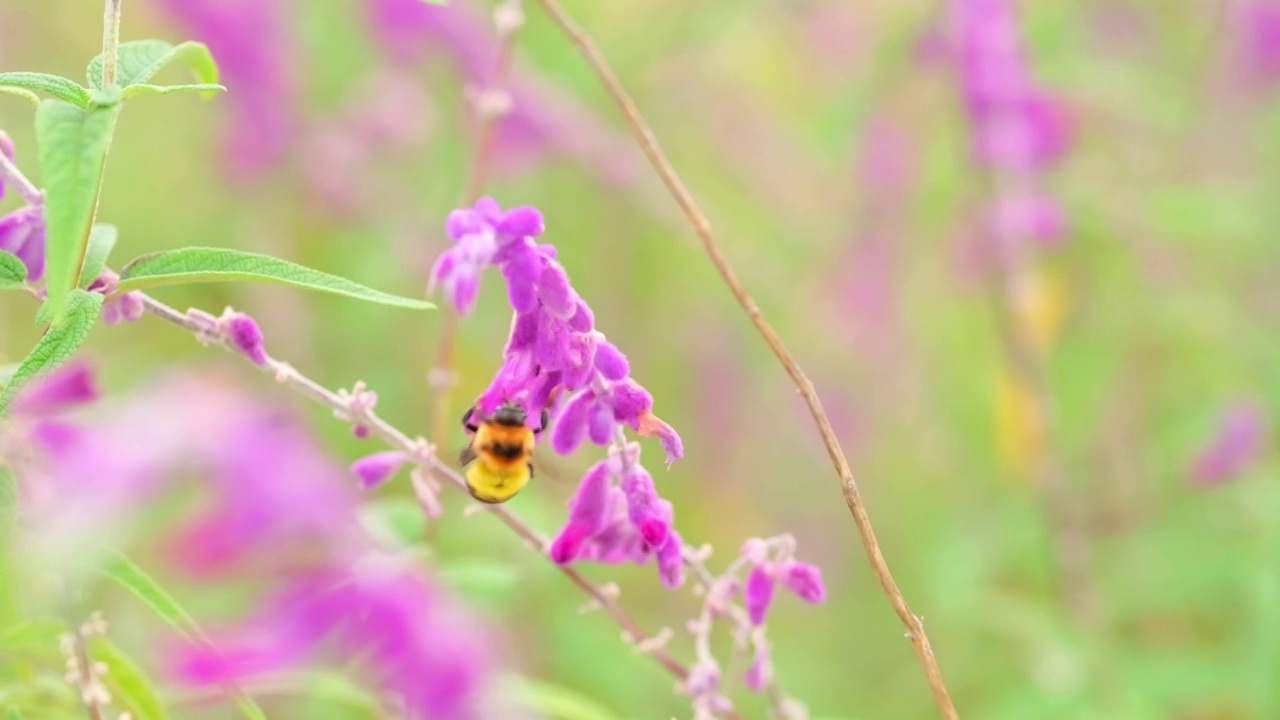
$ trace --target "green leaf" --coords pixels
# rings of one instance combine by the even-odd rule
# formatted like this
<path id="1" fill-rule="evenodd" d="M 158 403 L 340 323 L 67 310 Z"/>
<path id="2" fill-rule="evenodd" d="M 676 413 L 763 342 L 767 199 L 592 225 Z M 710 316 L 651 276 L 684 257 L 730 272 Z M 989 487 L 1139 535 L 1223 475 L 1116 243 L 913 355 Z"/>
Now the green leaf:
<path id="1" fill-rule="evenodd" d="M 80 283 L 80 287 L 86 287 L 94 281 L 103 269 L 117 241 L 118 235 L 118 230 L 115 226 L 107 224 L 95 224 L 90 231 Z"/>
<path id="2" fill-rule="evenodd" d="M 199 92 L 207 99 L 217 93 L 226 91 L 225 85 L 202 83 L 198 84 L 161 85 L 143 84 L 133 84 L 123 90 L 123 97 L 128 98 L 136 95 L 151 94 L 166 94 L 188 92 Z"/>
<path id="3" fill-rule="evenodd" d="M 82 108 L 87 107 L 90 100 L 90 92 L 72 80 L 61 76 L 43 73 L 29 72 L 0 72 L 0 89 L 12 89 L 13 94 L 24 96 L 39 104 L 39 96 L 32 91 L 37 90 Z"/>
<path id="4" fill-rule="evenodd" d="M 25 283 L 27 272 L 25 264 L 15 255 L 8 252 L 0 251 L 0 289 L 22 289 L 26 287 Z"/>
<path id="5" fill-rule="evenodd" d="M 0 416 L 6 414 L 9 405 L 22 387 L 62 365 L 72 357 L 82 344 L 98 318 L 104 298 L 99 294 L 77 289 L 71 293 L 63 312 L 55 316 L 51 325 L 16 371 L 8 384 L 0 394 Z"/>
<path id="6" fill-rule="evenodd" d="M 175 46 L 163 40 L 142 40 L 123 43 L 118 46 L 116 84 L 123 88 L 146 83 L 167 65 L 177 62 L 187 66 L 199 82 L 205 84 L 217 84 L 219 77 L 218 68 L 207 46 L 202 43 L 190 41 Z M 103 58 L 101 54 L 91 61 L 86 71 L 90 87 L 102 89 Z"/>
<path id="7" fill-rule="evenodd" d="M 534 711 L 538 714 L 554 720 L 621 720 L 617 714 L 590 698 L 572 689 L 555 684 L 523 678 L 506 678 L 504 686 L 510 689 L 511 697 L 522 706 Z"/>
<path id="8" fill-rule="evenodd" d="M 369 288 L 347 279 L 309 268 L 275 257 L 229 249 L 198 247 L 188 247 L 139 257 L 124 267 L 118 287 L 120 291 L 180 284 L 255 280 L 290 285 L 354 298 L 387 305 L 423 310 L 435 308 L 432 303 L 393 295 Z"/>
<path id="9" fill-rule="evenodd" d="M 426 526 L 426 517 L 422 509 L 416 501 L 402 497 L 389 497 L 362 504 L 357 513 L 359 522 L 365 531 L 378 543 L 390 549 L 413 545 L 422 540 Z"/>
<path id="10" fill-rule="evenodd" d="M 143 669 L 130 657 L 105 637 L 93 637 L 89 643 L 88 652 L 93 661 L 104 663 L 107 667 L 105 682 L 113 698 L 113 704 L 120 704 L 136 720 L 166 720 L 169 716 L 162 704 L 154 684 Z"/>
<path id="11" fill-rule="evenodd" d="M 100 570 L 103 575 L 120 586 L 150 608 L 153 613 L 185 638 L 205 647 L 211 647 L 211 642 L 192 617 L 176 600 L 142 569 L 126 556 L 118 552 L 112 552 Z M 233 695 L 243 715 L 251 720 L 266 720 L 266 715 L 253 699 L 237 688 Z"/>
<path id="12" fill-rule="evenodd" d="M 12 468 L 6 465 L 0 465 L 0 623 L 7 624 L 19 618 L 18 587 L 13 571 L 12 554 L 13 537 L 16 531 L 19 508 L 19 500 L 16 479 Z M 8 645 L 0 639 L 0 649 Z"/>
<path id="13" fill-rule="evenodd" d="M 41 617 L 17 622 L 0 631 L 0 650 L 7 651 L 36 648 L 49 650 L 60 655 L 58 644 L 60 636 L 66 632 L 66 622 L 52 617 Z"/>
<path id="14" fill-rule="evenodd" d="M 54 311 L 60 309 L 68 292 L 78 286 L 79 275 L 84 262 L 89 233 L 97 208 L 105 162 L 120 105 L 114 104 L 81 108 L 57 100 L 46 100 L 37 108 L 36 119 L 37 142 L 46 195 L 46 270 L 48 297 Z"/>

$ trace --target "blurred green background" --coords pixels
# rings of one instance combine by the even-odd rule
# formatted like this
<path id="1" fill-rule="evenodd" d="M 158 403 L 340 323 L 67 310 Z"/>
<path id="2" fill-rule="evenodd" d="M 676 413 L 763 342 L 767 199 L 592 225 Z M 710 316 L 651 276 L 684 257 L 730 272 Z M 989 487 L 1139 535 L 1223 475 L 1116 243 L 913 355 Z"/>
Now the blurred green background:
<path id="1" fill-rule="evenodd" d="M 1086 585 L 1101 611 L 1071 613 L 1059 581 L 1043 487 L 1018 471 L 1020 417 L 997 392 L 1004 361 L 990 310 L 991 292 L 970 251 L 986 187 L 970 157 L 955 69 L 920 49 L 946 16 L 941 3 L 827 0 L 606 3 L 566 0 L 567 7 L 596 37 L 714 224 L 739 275 L 816 383 L 849 455 L 890 565 L 913 609 L 923 617 L 962 718 L 1280 718 L 1280 489 L 1271 435 L 1240 472 L 1210 488 L 1192 482 L 1192 462 L 1214 439 L 1224 408 L 1243 398 L 1273 417 L 1280 405 L 1280 249 L 1273 236 L 1280 223 L 1280 83 L 1233 81 L 1233 50 L 1245 42 L 1217 2 L 1116 0 L 1018 5 L 1030 62 L 1042 83 L 1063 96 L 1075 122 L 1075 144 L 1046 184 L 1063 201 L 1070 232 L 1041 259 L 1065 309 L 1047 371 L 1058 422 L 1049 446 L 1084 511 Z M 662 472 L 656 443 L 645 441 L 646 457 L 687 541 L 714 545 L 713 568 L 730 561 L 745 537 L 794 533 L 801 557 L 823 567 L 830 595 L 820 607 L 781 597 L 769 621 L 779 681 L 819 718 L 927 718 L 937 714 L 910 645 L 868 568 L 828 460 L 792 384 L 747 321 L 640 154 L 589 68 L 534 5 L 518 37 L 512 77 L 552 114 L 560 134 L 518 160 L 519 143 L 499 147 L 485 191 L 504 205 L 537 205 L 575 285 L 686 443 L 687 459 Z M 99 218 L 121 227 L 117 258 L 194 243 L 269 252 L 403 295 L 422 294 L 432 260 L 446 245 L 444 218 L 461 198 L 475 141 L 457 45 L 423 34 L 424 59 L 395 61 L 358 0 L 268 3 L 285 17 L 279 37 L 264 32 L 250 44 L 290 71 L 294 95 L 263 102 L 251 112 L 289 114 L 279 156 L 248 178 L 229 174 L 225 162 L 259 125 L 235 117 L 238 88 L 210 102 L 182 95 L 131 101 L 113 144 Z M 511 642 L 514 670 L 579 692 L 626 718 L 688 717 L 688 707 L 658 665 L 630 651 L 604 615 L 580 613 L 581 592 L 492 519 L 464 516 L 456 493 L 435 535 L 440 564 Z M 379 392 L 379 413 L 410 433 L 429 434 L 433 392 L 427 381 L 443 319 L 273 287 L 226 285 L 157 291 L 166 303 L 218 312 L 229 304 L 259 319 L 269 351 L 333 388 L 363 380 Z M 342 463 L 376 449 L 235 359 L 201 347 L 179 329 L 148 319 L 95 330 L 88 347 L 110 394 L 121 394 L 174 366 L 223 366 L 252 391 L 300 410 Z M 99 45 L 101 5 L 90 0 L 0 1 L 0 67 L 78 76 Z M 487 274 L 477 311 L 461 325 L 452 418 L 484 388 L 499 364 L 510 317 L 499 275 Z M 653 567 L 583 566 L 588 577 L 621 585 L 623 602 L 647 628 L 673 627 L 675 652 L 690 657 L 684 622 L 697 611 L 696 597 L 660 588 Z M 578 474 L 601 454 L 590 445 L 571 458 L 553 459 L 563 479 L 540 478 L 510 506 L 548 534 L 558 529 Z M 177 0 L 126 0 L 124 38 L 210 39 L 179 17 Z M 96 596 L 119 643 L 151 662 L 164 633 L 129 599 L 104 590 Z M 9 295 L 0 306 L 0 363 L 18 361 L 35 341 L 34 302 Z M 202 620 L 235 617 L 249 600 L 175 580 L 168 585 Z M 15 139 L 19 163 L 38 179 L 29 104 L 0 96 L 0 127 Z M 396 145 L 353 142 L 363 112 L 406 132 Z M 268 698 L 266 708 L 285 717 L 345 717 L 306 698 Z M 488 4 L 454 0 L 454 7 L 487 28 Z M 744 717 L 764 717 L 761 699 L 737 693 Z M 484 67 L 496 61 L 492 42 L 474 50 Z M 403 479 L 380 492 L 410 496 Z"/>

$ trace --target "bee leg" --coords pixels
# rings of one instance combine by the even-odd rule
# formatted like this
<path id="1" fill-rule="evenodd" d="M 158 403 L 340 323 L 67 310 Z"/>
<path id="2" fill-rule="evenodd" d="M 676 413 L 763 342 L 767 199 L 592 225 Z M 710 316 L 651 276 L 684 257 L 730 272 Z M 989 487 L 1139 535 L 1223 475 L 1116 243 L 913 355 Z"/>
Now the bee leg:
<path id="1" fill-rule="evenodd" d="M 540 427 L 532 431 L 536 435 L 545 430 L 549 422 L 549 410 L 543 409 L 541 413 L 540 422 Z"/>
<path id="2" fill-rule="evenodd" d="M 534 479 L 535 475 L 534 466 L 532 462 L 526 464 L 528 465 L 529 475 L 530 480 Z"/>
<path id="3" fill-rule="evenodd" d="M 466 430 L 473 433 L 477 431 L 478 426 L 470 421 L 475 409 L 474 407 L 469 407 L 465 412 L 461 420 L 463 425 Z"/>

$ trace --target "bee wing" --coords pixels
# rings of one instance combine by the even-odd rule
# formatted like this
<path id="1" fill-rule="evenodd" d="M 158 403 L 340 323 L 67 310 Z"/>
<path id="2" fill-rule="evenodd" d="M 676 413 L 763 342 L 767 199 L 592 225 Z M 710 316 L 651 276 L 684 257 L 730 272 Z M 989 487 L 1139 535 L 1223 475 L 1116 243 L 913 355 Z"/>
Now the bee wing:
<path id="1" fill-rule="evenodd" d="M 474 448 L 474 444 L 470 443 L 460 452 L 459 459 L 459 464 L 462 466 L 469 464 L 477 458 L 477 454 Z"/>
<path id="2" fill-rule="evenodd" d="M 564 483 L 566 477 L 563 471 L 556 464 L 552 463 L 549 459 L 535 455 L 532 459 L 532 463 L 536 474 L 538 478 L 545 478 L 556 484 L 560 484 Z"/>

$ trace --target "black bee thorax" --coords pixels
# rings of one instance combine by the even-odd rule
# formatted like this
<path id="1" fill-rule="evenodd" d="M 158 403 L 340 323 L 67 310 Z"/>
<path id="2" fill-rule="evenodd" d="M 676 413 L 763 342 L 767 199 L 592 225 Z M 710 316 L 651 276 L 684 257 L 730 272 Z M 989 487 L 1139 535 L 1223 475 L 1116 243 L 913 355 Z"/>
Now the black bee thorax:
<path id="1" fill-rule="evenodd" d="M 519 457 L 525 453 L 524 445 L 520 444 L 493 443 L 488 447 L 488 452 L 496 457 L 504 459 L 514 459 Z"/>

